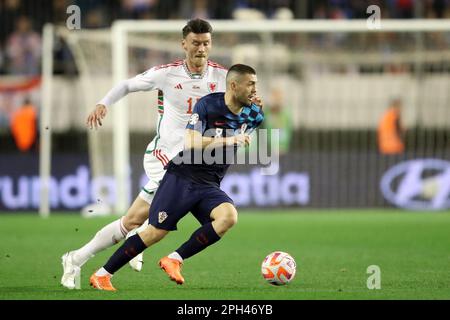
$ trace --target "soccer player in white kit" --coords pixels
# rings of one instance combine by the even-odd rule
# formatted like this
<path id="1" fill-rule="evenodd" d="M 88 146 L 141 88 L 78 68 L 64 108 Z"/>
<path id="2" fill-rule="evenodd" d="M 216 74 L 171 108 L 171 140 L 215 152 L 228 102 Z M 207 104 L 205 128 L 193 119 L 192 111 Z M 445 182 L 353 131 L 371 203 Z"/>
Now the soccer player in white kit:
<path id="1" fill-rule="evenodd" d="M 97 253 L 121 241 L 131 232 L 142 225 L 146 226 L 150 206 L 155 192 L 165 173 L 164 166 L 183 149 L 185 129 L 197 100 L 210 93 L 225 91 L 226 87 L 225 81 L 227 69 L 207 59 L 212 43 L 211 37 L 212 29 L 209 23 L 199 18 L 188 22 L 183 29 L 182 47 L 186 55 L 185 60 L 180 60 L 164 65 L 154 67 L 136 77 L 123 81 L 116 86 L 96 105 L 95 110 L 87 117 L 87 126 L 92 129 L 102 125 L 102 119 L 106 116 L 107 108 L 131 92 L 158 90 L 158 116 L 157 134 L 147 147 L 144 158 L 144 168 L 149 181 L 142 189 L 125 215 L 105 226 L 86 244 L 77 250 L 65 253 L 62 257 L 62 261 L 64 272 L 60 283 L 71 290 L 77 287 L 76 283 L 79 278 L 82 265 Z M 133 269 L 140 271 L 142 267 L 142 254 L 129 262 Z"/>

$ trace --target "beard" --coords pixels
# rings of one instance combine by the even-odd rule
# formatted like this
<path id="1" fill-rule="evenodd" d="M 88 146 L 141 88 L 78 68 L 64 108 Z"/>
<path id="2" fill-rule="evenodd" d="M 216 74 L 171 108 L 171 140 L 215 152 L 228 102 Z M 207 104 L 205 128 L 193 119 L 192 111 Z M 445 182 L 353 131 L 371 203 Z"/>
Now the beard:
<path id="1" fill-rule="evenodd" d="M 247 98 L 249 97 L 244 97 L 246 98 L 242 98 L 237 101 L 239 101 L 241 105 L 246 106 L 250 106 L 252 102 Z"/>
<path id="2" fill-rule="evenodd" d="M 194 56 L 191 60 L 196 67 L 202 67 L 204 65 L 206 60 L 207 60 L 207 56 L 198 57 Z"/>

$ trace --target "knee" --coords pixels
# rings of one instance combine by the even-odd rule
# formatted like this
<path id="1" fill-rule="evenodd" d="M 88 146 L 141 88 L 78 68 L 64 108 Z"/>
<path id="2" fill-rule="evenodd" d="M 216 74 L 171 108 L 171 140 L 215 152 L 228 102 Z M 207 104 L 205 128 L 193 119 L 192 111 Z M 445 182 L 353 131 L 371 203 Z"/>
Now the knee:
<path id="1" fill-rule="evenodd" d="M 212 211 L 211 216 L 213 227 L 217 234 L 221 237 L 231 228 L 237 223 L 238 219 L 238 214 L 236 208 L 232 204 L 228 203 L 223 203 L 217 207 Z"/>
<path id="2" fill-rule="evenodd" d="M 238 221 L 238 217 L 237 212 L 233 211 L 235 212 L 229 213 L 231 214 L 226 215 L 225 219 L 225 223 L 228 228 L 230 228 L 234 226 Z"/>
<path id="3" fill-rule="evenodd" d="M 238 216 L 236 211 L 233 207 L 233 210 L 228 210 L 222 214 L 218 217 L 217 218 L 218 222 L 221 224 L 223 229 L 227 230 L 233 227 L 238 221 Z"/>

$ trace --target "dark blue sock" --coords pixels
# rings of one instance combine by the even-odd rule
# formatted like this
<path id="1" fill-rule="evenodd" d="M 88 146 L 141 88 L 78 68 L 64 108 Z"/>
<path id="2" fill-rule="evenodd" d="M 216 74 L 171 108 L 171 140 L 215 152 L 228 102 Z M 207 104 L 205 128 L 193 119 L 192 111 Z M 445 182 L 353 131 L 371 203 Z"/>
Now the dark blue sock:
<path id="1" fill-rule="evenodd" d="M 108 261 L 103 267 L 107 271 L 112 274 L 113 274 L 140 253 L 144 251 L 147 247 L 137 233 L 126 240 L 122 246 L 112 255 Z"/>
<path id="2" fill-rule="evenodd" d="M 217 234 L 213 228 L 211 222 L 204 225 L 198 229 L 191 235 L 190 239 L 181 246 L 176 251 L 184 260 L 196 254 L 221 239 Z"/>

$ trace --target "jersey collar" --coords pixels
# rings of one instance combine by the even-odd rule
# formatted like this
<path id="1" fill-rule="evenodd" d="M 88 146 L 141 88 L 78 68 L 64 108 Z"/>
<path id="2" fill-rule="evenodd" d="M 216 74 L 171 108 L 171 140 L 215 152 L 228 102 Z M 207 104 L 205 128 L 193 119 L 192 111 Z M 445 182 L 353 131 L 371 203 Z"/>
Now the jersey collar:
<path id="1" fill-rule="evenodd" d="M 195 74 L 191 72 L 190 71 L 187 65 L 186 59 L 185 61 L 184 59 L 183 66 L 183 67 L 187 75 L 192 79 L 203 79 L 206 74 L 208 71 L 209 66 L 207 61 L 207 63 L 206 66 L 202 74 Z"/>

